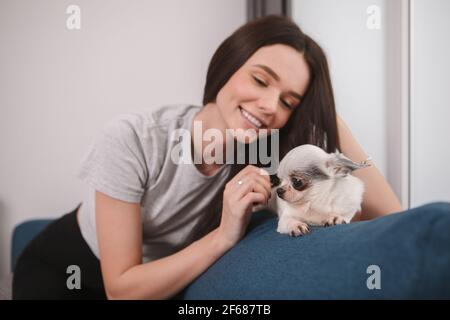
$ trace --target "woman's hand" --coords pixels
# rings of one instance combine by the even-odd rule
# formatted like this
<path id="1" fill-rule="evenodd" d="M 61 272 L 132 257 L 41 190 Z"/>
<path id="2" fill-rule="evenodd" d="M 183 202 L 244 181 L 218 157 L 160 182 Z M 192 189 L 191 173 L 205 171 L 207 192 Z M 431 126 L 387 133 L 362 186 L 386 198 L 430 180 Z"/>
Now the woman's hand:
<path id="1" fill-rule="evenodd" d="M 254 166 L 248 165 L 226 184 L 223 196 L 223 206 L 220 226 L 218 228 L 217 235 L 220 241 L 230 248 L 234 246 L 244 235 L 246 229 L 251 217 L 253 205 L 267 203 L 271 192 L 271 187 L 269 175 L 264 174 L 264 170 Z"/>

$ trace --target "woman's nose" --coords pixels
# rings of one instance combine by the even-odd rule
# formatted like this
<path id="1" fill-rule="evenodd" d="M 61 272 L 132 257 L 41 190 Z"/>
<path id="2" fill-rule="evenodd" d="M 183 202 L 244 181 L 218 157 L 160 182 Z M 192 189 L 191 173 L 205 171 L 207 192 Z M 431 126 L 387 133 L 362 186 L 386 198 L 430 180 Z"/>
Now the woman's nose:
<path id="1" fill-rule="evenodd" d="M 278 96 L 279 95 L 273 94 L 265 96 L 263 99 L 260 100 L 260 108 L 267 114 L 275 114 L 277 110 L 278 102 Z"/>

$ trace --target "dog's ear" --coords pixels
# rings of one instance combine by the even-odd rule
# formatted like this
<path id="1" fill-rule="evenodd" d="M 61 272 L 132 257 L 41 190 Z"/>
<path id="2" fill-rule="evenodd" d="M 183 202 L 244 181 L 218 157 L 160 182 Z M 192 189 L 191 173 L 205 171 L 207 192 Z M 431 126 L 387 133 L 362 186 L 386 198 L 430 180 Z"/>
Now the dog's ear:
<path id="1" fill-rule="evenodd" d="M 326 166 L 332 169 L 336 176 L 340 176 L 344 177 L 355 170 L 368 167 L 371 165 L 366 161 L 359 163 L 357 163 L 344 156 L 342 153 L 337 152 L 332 154 L 330 158 L 326 163 Z"/>

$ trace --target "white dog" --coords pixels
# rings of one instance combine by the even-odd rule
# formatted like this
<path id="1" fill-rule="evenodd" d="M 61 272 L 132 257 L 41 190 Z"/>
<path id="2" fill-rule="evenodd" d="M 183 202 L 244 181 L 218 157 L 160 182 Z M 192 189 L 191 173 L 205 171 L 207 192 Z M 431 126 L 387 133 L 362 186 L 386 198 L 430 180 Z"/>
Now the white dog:
<path id="1" fill-rule="evenodd" d="M 329 154 L 320 148 L 312 145 L 302 145 L 291 150 L 281 161 L 276 176 L 271 176 L 272 186 L 272 192 L 268 206 L 279 215 L 277 232 L 294 236 L 304 235 L 309 232 L 308 225 L 315 226 L 327 226 L 345 223 L 349 223 L 356 213 L 361 210 L 361 205 L 364 188 L 362 181 L 350 174 L 354 170 L 371 166 L 367 163 L 368 159 L 361 163 L 355 163 L 339 152 Z"/>

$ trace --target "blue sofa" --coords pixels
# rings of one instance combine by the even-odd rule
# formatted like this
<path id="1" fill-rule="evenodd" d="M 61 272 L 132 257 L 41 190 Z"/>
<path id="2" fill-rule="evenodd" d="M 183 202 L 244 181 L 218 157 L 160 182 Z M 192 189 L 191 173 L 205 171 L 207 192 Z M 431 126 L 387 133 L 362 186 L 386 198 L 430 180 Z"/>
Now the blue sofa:
<path id="1" fill-rule="evenodd" d="M 397 299 L 450 299 L 450 204 L 442 202 L 430 204 L 369 221 L 365 221 L 325 228 L 313 227 L 311 233 L 303 237 L 293 238 L 276 232 L 277 219 L 271 213 L 264 211 L 254 213 L 244 239 L 222 257 L 189 286 L 173 298 L 190 300 L 203 299 Z M 14 231 L 12 247 L 12 269 L 17 258 L 26 243 L 48 224 L 52 220 L 37 220 L 20 224 Z"/>
<path id="2" fill-rule="evenodd" d="M 295 239 L 276 232 L 277 219 L 267 213 L 258 212 L 245 238 L 219 260 L 177 297 L 184 299 L 393 299 L 450 299 L 450 203 L 433 203 L 400 213 L 393 214 L 369 221 L 358 222 L 326 228 L 314 228 L 310 234 Z"/>

